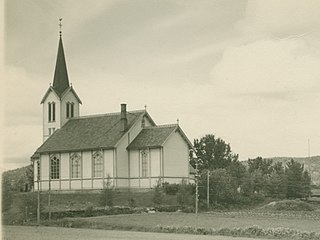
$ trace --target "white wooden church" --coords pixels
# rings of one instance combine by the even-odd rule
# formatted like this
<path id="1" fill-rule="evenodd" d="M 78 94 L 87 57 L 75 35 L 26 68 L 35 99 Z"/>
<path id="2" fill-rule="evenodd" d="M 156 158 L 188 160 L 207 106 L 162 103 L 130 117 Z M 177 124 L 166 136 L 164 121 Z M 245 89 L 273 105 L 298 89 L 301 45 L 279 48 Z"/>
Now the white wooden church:
<path id="1" fill-rule="evenodd" d="M 34 182 L 35 190 L 39 187 L 41 191 L 54 190 L 60 191 L 72 190 L 101 189 L 105 180 L 110 179 L 115 188 L 154 188 L 159 178 L 163 182 L 180 183 L 183 179 L 187 181 L 192 179 L 193 168 L 189 164 L 189 153 L 192 145 L 178 124 L 164 125 L 156 125 L 146 110 L 127 111 L 126 104 L 121 104 L 120 112 L 89 116 L 80 116 L 79 108 L 82 103 L 74 88 L 70 85 L 67 70 L 61 34 L 60 35 L 53 85 L 46 92 L 41 102 L 43 106 L 43 143 L 36 151 L 31 158 L 34 168 Z"/>

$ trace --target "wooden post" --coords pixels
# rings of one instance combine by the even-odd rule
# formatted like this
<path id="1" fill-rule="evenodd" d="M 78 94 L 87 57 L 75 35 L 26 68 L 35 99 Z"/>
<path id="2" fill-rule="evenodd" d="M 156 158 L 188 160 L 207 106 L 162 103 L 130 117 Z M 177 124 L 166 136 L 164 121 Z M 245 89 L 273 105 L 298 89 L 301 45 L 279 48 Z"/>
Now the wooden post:
<path id="1" fill-rule="evenodd" d="M 198 191 L 198 162 L 197 159 L 195 164 L 196 166 L 196 167 L 195 184 L 196 182 L 196 192 L 195 207 L 195 213 L 197 216 L 198 212 L 198 194 L 199 196 Z"/>
<path id="2" fill-rule="evenodd" d="M 37 224 L 39 227 L 40 223 L 40 175 L 39 173 L 41 172 L 41 168 L 40 171 L 37 170 L 37 189 L 38 187 L 37 196 Z M 38 158 L 37 164 L 37 168 L 38 170 L 40 167 L 39 168 L 40 161 Z"/>
<path id="3" fill-rule="evenodd" d="M 49 177 L 49 184 L 48 199 L 48 219 L 50 223 L 51 220 L 51 172 L 50 170 Z"/>
<path id="4" fill-rule="evenodd" d="M 28 208 L 26 205 L 25 210 L 25 222 L 29 221 L 28 220 Z"/>
<path id="5" fill-rule="evenodd" d="M 209 211 L 210 203 L 210 190 L 209 186 L 210 182 L 210 172 L 208 169 L 207 174 L 207 208 Z"/>

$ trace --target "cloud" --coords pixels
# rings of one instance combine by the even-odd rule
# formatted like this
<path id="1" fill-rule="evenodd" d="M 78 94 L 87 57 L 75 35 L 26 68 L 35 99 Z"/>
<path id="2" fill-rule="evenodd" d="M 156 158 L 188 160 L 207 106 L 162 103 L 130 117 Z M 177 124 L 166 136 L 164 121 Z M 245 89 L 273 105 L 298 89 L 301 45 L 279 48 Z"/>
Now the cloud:
<path id="1" fill-rule="evenodd" d="M 264 34 L 281 37 L 304 34 L 320 27 L 320 2 L 316 0 L 303 1 L 299 0 L 267 0 L 269 1 L 261 0 L 249 0 L 247 3 L 246 11 L 244 20 L 239 23 L 239 25 L 245 33 Z"/>
<path id="2" fill-rule="evenodd" d="M 263 40 L 236 47 L 230 47 L 226 49 L 220 62 L 213 68 L 212 75 L 212 80 L 214 85 L 223 91 L 227 88 L 227 92 L 233 94 L 254 96 L 258 95 L 272 99 L 291 97 L 299 97 L 306 93 L 313 92 L 320 89 L 319 79 L 320 73 L 319 65 L 320 63 L 320 55 L 311 47 L 306 44 L 302 40 L 290 39 L 281 41 L 277 40 Z"/>

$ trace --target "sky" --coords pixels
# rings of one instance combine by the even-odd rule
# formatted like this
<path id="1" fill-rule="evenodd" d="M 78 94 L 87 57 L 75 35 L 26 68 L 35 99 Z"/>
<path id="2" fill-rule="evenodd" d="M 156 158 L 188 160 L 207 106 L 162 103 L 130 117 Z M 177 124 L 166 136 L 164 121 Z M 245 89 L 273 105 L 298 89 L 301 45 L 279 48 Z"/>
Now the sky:
<path id="1" fill-rule="evenodd" d="M 82 100 L 81 115 L 88 115 L 120 111 L 120 103 L 127 103 L 128 110 L 143 109 L 147 104 L 147 110 L 157 124 L 175 123 L 179 118 L 179 124 L 190 140 L 212 134 L 225 140 L 242 161 L 249 158 L 282 156 L 297 157 L 308 156 L 308 138 L 310 142 L 310 155 L 320 155 L 320 1 L 279 0 L 196 0 L 81 0 L 4 0 L 4 75 L 1 100 L 3 105 L 2 150 L 2 170 L 29 165 L 31 156 L 42 143 L 42 108 L 40 102 L 53 79 L 59 36 L 59 18 L 63 18 L 62 35 L 70 82 Z"/>

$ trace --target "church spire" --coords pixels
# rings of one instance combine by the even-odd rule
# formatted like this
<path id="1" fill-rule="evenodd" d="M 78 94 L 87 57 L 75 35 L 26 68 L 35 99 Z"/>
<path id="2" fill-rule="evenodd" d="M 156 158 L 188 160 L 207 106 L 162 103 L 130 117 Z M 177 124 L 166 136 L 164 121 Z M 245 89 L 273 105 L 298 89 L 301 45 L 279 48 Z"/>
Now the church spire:
<path id="1" fill-rule="evenodd" d="M 59 34 L 60 34 L 58 50 L 56 64 L 54 76 L 53 87 L 56 92 L 61 96 L 64 91 L 69 87 L 69 82 L 66 64 L 63 46 L 62 39 L 62 34 L 61 30 L 62 24 L 61 25 L 62 17 L 58 20 L 60 21 L 59 25 L 60 29 Z"/>

